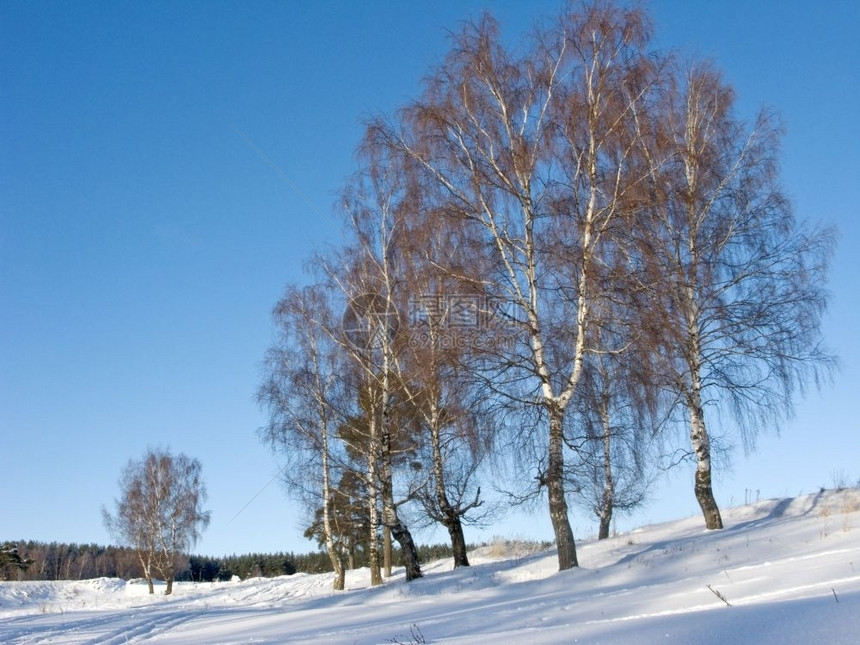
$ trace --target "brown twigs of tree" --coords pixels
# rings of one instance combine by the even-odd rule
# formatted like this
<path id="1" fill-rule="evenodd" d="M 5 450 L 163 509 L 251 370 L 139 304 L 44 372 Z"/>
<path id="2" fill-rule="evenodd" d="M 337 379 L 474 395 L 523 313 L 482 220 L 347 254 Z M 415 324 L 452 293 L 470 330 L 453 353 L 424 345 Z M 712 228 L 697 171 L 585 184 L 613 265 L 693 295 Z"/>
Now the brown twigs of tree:
<path id="1" fill-rule="evenodd" d="M 422 575 L 404 507 L 419 501 L 424 514 L 448 528 L 458 565 L 467 565 L 463 525 L 479 516 L 486 457 L 513 467 L 521 500 L 545 494 L 562 570 L 578 565 L 568 501 L 578 494 L 598 518 L 600 537 L 606 537 L 614 512 L 643 503 L 653 476 L 647 467 L 653 446 L 669 444 L 673 428 L 684 427 L 688 454 L 695 463 L 694 491 L 709 529 L 722 527 L 712 483 L 715 411 L 752 447 L 757 434 L 789 414 L 796 395 L 828 375 L 835 361 L 821 343 L 821 318 L 827 304 L 825 280 L 834 244 L 833 231 L 799 224 L 779 186 L 777 167 L 780 129 L 767 111 L 748 125 L 735 112 L 731 87 L 708 65 L 683 66 L 672 56 L 653 53 L 649 19 L 644 10 L 598 1 L 569 5 L 557 19 L 535 29 L 519 49 L 508 45 L 489 14 L 453 33 L 449 54 L 426 75 L 423 92 L 394 116 L 371 119 L 359 150 L 360 169 L 342 192 L 347 243 L 316 259 L 319 281 L 312 291 L 293 293 L 294 309 L 329 313 L 304 317 L 304 339 L 322 329 L 338 368 L 315 366 L 308 343 L 293 340 L 266 365 L 273 376 L 289 364 L 320 375 L 341 373 L 344 385 L 337 404 L 325 387 L 305 399 L 277 390 L 262 397 L 273 419 L 311 454 L 324 544 L 337 551 L 334 505 L 365 495 L 367 544 L 374 584 L 379 581 L 377 549 L 380 529 L 400 542 L 408 581 Z M 310 444 L 296 423 L 279 421 L 328 406 L 341 409 L 337 433 L 321 432 L 318 412 Z M 333 494 L 335 481 L 352 481 L 349 492 Z M 339 306 L 345 313 L 340 330 L 334 312 Z"/>
<path id="2" fill-rule="evenodd" d="M 335 497 L 337 493 L 338 445 L 334 438 L 342 418 L 344 387 L 341 359 L 337 344 L 332 340 L 333 316 L 326 292 L 318 287 L 289 288 L 275 309 L 274 316 L 279 330 L 279 340 L 269 351 L 266 358 L 267 379 L 258 391 L 258 400 L 269 412 L 270 422 L 263 430 L 262 438 L 275 450 L 291 460 L 291 468 L 285 470 L 284 479 L 291 489 L 299 492 L 311 512 L 321 508 L 322 538 L 336 575 L 333 585 L 335 590 L 344 590 L 345 568 L 342 556 L 343 550 L 335 531 Z"/>
<path id="3" fill-rule="evenodd" d="M 528 342 L 501 358 L 497 371 L 521 370 L 535 393 L 532 399 L 546 417 L 545 447 L 546 465 L 540 481 L 546 488 L 561 570 L 577 566 L 575 543 L 569 520 L 565 480 L 564 431 L 566 411 L 577 390 L 588 348 L 589 313 L 602 296 L 594 284 L 609 230 L 622 213 L 635 179 L 627 170 L 636 144 L 634 118 L 656 84 L 644 50 L 649 34 L 642 12 L 591 5 L 564 16 L 555 27 L 537 34 L 525 57 L 516 58 L 502 46 L 495 21 L 488 17 L 463 29 L 445 63 L 429 77 L 425 94 L 404 112 L 397 128 L 381 128 L 383 140 L 420 165 L 427 177 L 447 193 L 448 212 L 488 247 L 494 265 L 487 288 L 513 311 Z M 521 390 L 502 393 L 524 398 Z"/>
<path id="4" fill-rule="evenodd" d="M 731 415 L 747 445 L 753 444 L 757 433 L 790 415 L 795 394 L 810 380 L 817 382 L 831 371 L 836 361 L 821 343 L 821 318 L 827 303 L 826 275 L 836 239 L 833 230 L 799 226 L 778 183 L 777 156 L 781 132 L 772 114 L 764 112 L 748 127 L 733 113 L 733 92 L 710 66 L 675 67 L 663 90 L 655 136 L 643 139 L 644 155 L 653 171 L 647 189 L 653 197 L 641 208 L 640 246 L 652 311 L 647 323 L 655 343 L 654 360 L 660 365 L 654 385 L 671 391 L 688 416 L 690 442 L 696 465 L 694 490 L 709 529 L 723 528 L 712 488 L 711 438 L 706 421 L 706 409 L 722 409 Z"/>
<path id="5" fill-rule="evenodd" d="M 202 509 L 206 498 L 206 489 L 201 477 L 201 463 L 183 454 L 175 455 L 164 449 L 149 449 L 141 460 L 130 460 L 120 478 L 120 496 L 115 499 L 115 510 L 113 514 L 103 507 L 103 517 L 106 528 L 122 543 L 135 549 L 150 592 L 154 593 L 153 577 L 156 572 L 167 582 L 165 594 L 171 594 L 175 576 L 177 559 L 195 543 L 210 521 L 210 512 Z"/>

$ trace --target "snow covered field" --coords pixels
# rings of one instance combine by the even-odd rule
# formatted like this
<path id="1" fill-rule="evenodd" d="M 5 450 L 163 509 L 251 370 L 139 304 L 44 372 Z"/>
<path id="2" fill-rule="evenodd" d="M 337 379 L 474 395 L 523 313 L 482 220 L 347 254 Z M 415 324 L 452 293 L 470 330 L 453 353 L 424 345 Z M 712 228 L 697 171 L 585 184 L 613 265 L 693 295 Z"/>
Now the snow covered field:
<path id="1" fill-rule="evenodd" d="M 348 573 L 346 592 L 331 592 L 331 575 L 307 575 L 218 583 L 179 583 L 173 596 L 147 595 L 146 585 L 109 579 L 74 582 L 0 582 L 0 643 L 35 643 L 295 643 L 373 644 L 378 643 L 599 643 L 606 645 L 637 643 L 753 643 L 760 645 L 795 643 L 860 643 L 860 490 L 829 491 L 794 499 L 772 500 L 724 511 L 725 531 L 705 532 L 699 517 L 648 527 L 604 541 L 579 541 L 580 569 L 558 573 L 554 551 L 531 553 L 516 545 L 482 547 L 471 554 L 474 567 L 453 571 L 449 560 L 425 565 L 426 578 L 407 585 L 398 574 L 380 588 L 367 588 L 367 570 Z"/>

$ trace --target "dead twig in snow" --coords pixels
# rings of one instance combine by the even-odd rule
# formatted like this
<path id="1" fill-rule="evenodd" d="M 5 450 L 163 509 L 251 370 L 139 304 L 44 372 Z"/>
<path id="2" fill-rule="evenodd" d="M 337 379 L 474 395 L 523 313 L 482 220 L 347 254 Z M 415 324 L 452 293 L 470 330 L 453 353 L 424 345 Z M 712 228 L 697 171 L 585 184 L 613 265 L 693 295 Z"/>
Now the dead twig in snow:
<path id="1" fill-rule="evenodd" d="M 732 607 L 731 603 L 727 600 L 725 596 L 717 590 L 714 589 L 711 585 L 707 585 L 708 589 L 714 593 L 717 597 L 725 603 L 728 607 Z"/>

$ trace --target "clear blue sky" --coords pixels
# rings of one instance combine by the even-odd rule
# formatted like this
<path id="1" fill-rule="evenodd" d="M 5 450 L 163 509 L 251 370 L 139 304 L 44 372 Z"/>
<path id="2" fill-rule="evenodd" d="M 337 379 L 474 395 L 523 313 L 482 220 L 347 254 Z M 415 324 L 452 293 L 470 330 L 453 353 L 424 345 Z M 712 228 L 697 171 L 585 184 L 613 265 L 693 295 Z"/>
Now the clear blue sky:
<path id="1" fill-rule="evenodd" d="M 417 93 L 422 75 L 447 49 L 446 31 L 490 5 L 511 38 L 560 7 L 559 2 L 55 2 L 7 0 L 0 5 L 0 495 L 0 538 L 107 543 L 99 508 L 112 502 L 123 463 L 152 446 L 167 446 L 202 460 L 214 521 L 196 550 L 211 553 L 310 549 L 298 528 L 301 518 L 278 485 L 270 486 L 233 519 L 279 468 L 256 437 L 264 419 L 253 400 L 264 352 L 272 338 L 269 313 L 286 282 L 301 279 L 301 264 L 316 246 L 337 240 L 336 231 L 237 135 L 237 129 L 251 139 L 316 206 L 329 214 L 337 190 L 352 171 L 362 116 L 395 109 Z M 738 91 L 741 110 L 750 115 L 765 103 L 781 111 L 788 128 L 783 155 L 783 181 L 800 217 L 837 225 L 842 233 L 830 284 L 834 299 L 825 326 L 827 341 L 841 355 L 842 367 L 833 384 L 799 402 L 797 417 L 776 437 L 763 437 L 754 456 L 736 452 L 732 471 L 717 479 L 716 492 L 721 504 L 742 502 L 747 488 L 766 496 L 792 495 L 831 483 L 834 470 L 860 479 L 858 318 L 860 314 L 860 118 L 860 2 L 699 2 L 656 0 L 650 4 L 661 44 L 713 59 Z M 633 521 L 659 520 L 696 513 L 688 471 L 679 471 L 663 482 L 652 505 Z M 489 534 L 550 536 L 549 520 L 540 513 L 532 517 L 513 516 Z M 578 510 L 573 519 L 580 537 L 595 528 Z"/>

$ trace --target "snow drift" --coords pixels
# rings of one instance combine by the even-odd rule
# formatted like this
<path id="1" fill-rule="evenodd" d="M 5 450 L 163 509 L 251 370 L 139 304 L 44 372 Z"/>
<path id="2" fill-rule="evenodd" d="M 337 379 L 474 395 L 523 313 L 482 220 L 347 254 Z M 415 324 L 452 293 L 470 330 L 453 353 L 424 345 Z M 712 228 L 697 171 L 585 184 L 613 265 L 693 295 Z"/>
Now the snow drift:
<path id="1" fill-rule="evenodd" d="M 527 643 L 531 645 L 554 643 L 755 643 L 759 645 L 794 643 L 856 643 L 860 632 L 860 491 L 848 488 L 791 499 L 771 500 L 724 511 L 725 530 L 705 532 L 700 517 L 651 526 L 602 541 L 582 540 L 579 544 L 581 568 L 559 573 L 554 553 L 484 547 L 469 554 L 473 567 L 453 570 L 450 559 L 426 565 L 426 578 L 406 584 L 401 570 L 382 587 L 369 588 L 366 569 L 347 573 L 347 592 L 331 592 L 332 574 L 294 576 L 237 582 L 176 584 L 173 596 L 148 596 L 145 584 L 108 579 L 73 582 L 0 582 L 0 643 L 249 643 Z"/>

